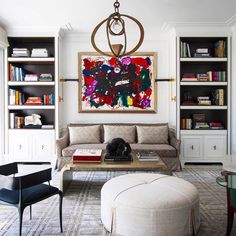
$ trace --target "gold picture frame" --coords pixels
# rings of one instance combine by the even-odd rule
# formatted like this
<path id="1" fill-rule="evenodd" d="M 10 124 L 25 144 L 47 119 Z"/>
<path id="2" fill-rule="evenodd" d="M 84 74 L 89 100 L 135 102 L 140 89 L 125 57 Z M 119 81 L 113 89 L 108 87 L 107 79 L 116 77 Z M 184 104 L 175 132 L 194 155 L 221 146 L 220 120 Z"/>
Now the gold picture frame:
<path id="1" fill-rule="evenodd" d="M 157 52 L 141 52 L 132 54 L 132 56 L 127 56 L 117 59 L 118 58 L 101 55 L 95 52 L 78 52 L 79 96 L 79 112 L 85 113 L 96 112 L 108 112 L 143 113 L 157 113 L 157 87 L 155 80 L 157 77 Z"/>

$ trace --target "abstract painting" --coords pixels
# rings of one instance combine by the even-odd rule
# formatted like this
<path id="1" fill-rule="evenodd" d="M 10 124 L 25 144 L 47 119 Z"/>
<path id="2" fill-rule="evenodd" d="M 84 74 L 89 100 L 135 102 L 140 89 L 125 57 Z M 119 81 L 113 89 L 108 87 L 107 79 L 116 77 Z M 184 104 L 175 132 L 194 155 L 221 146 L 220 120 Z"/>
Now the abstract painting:
<path id="1" fill-rule="evenodd" d="M 96 53 L 79 53 L 79 78 L 80 82 L 79 87 L 79 112 L 156 112 L 157 103 L 156 100 L 157 95 L 155 82 L 157 65 L 156 58 L 156 53 L 152 52 L 153 53 L 137 53 L 130 56 L 126 56 L 122 58 L 109 57 L 100 55 Z"/>

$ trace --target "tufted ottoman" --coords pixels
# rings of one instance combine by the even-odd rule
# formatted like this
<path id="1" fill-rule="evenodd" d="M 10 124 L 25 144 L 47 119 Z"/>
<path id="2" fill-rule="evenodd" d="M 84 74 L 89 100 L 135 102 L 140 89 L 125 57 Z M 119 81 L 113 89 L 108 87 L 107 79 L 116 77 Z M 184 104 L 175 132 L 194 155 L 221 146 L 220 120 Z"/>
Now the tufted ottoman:
<path id="1" fill-rule="evenodd" d="M 101 191 L 101 219 L 107 231 L 111 232 L 112 235 L 133 236 L 180 236 L 193 235 L 197 233 L 200 224 L 199 213 L 199 197 L 197 189 L 190 183 L 182 179 L 176 177 L 159 174 L 140 173 L 138 174 L 128 174 L 114 178 L 105 183 Z"/>

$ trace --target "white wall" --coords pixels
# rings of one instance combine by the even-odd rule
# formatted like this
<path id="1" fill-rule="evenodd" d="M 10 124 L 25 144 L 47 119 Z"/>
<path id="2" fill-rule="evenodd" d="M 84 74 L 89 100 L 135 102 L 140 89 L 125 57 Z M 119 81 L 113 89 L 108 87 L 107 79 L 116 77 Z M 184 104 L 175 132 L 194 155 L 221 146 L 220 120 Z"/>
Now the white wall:
<path id="1" fill-rule="evenodd" d="M 155 114 L 141 114 L 135 113 L 131 114 L 123 113 L 86 113 L 78 113 L 78 84 L 73 82 L 64 83 L 64 102 L 60 104 L 63 114 L 60 114 L 62 119 L 60 121 L 60 128 L 64 127 L 71 122 L 121 122 L 169 122 L 169 102 L 170 98 L 169 91 L 170 86 L 168 82 L 158 83 L 158 112 Z M 78 52 L 85 51 L 94 51 L 90 42 L 90 35 L 72 34 L 63 38 L 62 51 L 62 75 L 66 78 L 78 78 Z M 157 69 L 158 78 L 169 78 L 171 65 L 170 62 L 170 41 L 169 36 L 159 35 L 157 40 L 151 39 L 150 37 L 145 39 L 143 44 L 139 51 L 153 51 L 158 53 L 157 65 Z"/>
<path id="2" fill-rule="evenodd" d="M 4 152 L 4 62 L 4 50 L 0 48 L 0 154 L 1 158 Z"/>

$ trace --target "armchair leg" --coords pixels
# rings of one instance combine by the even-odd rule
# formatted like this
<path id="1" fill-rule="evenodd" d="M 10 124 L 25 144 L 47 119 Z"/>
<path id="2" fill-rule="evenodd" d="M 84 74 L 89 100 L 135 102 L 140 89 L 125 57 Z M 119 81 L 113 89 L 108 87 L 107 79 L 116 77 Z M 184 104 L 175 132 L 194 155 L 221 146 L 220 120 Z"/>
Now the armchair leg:
<path id="1" fill-rule="evenodd" d="M 30 205 L 30 220 L 32 220 L 32 205 Z"/>
<path id="2" fill-rule="evenodd" d="M 231 231 L 232 229 L 234 217 L 234 211 L 233 211 L 229 209 L 228 210 L 227 226 L 227 230 L 226 235 L 229 236 L 230 236 Z"/>
<path id="3" fill-rule="evenodd" d="M 59 212 L 60 224 L 61 234 L 63 232 L 62 221 L 62 207 L 63 195 L 61 191 L 59 193 L 60 200 L 59 201 Z"/>
<path id="4" fill-rule="evenodd" d="M 19 209 L 18 207 L 19 219 L 19 236 L 23 235 L 22 234 L 22 227 L 23 213 L 24 209 L 20 207 Z"/>

